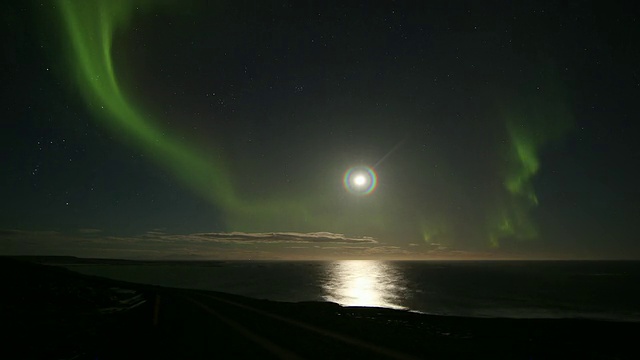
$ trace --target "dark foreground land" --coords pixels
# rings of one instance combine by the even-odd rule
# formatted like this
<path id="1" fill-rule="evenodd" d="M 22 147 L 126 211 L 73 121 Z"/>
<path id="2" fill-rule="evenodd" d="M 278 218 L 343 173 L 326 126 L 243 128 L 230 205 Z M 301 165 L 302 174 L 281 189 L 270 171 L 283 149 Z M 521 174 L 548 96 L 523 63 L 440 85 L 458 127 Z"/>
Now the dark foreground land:
<path id="1" fill-rule="evenodd" d="M 43 265 L 7 258 L 0 258 L 0 277 L 4 288 L 0 300 L 1 330 L 4 336 L 0 350 L 0 358 L 41 359 L 217 359 L 324 358 L 375 359 L 381 358 L 468 359 L 634 359 L 640 356 L 637 350 L 640 333 L 640 323 L 627 323 L 581 320 L 530 320 L 462 318 L 426 315 L 388 309 L 343 307 L 329 303 L 285 303 L 253 299 L 215 292 L 174 289 L 121 282 L 78 274 L 60 267 Z"/>

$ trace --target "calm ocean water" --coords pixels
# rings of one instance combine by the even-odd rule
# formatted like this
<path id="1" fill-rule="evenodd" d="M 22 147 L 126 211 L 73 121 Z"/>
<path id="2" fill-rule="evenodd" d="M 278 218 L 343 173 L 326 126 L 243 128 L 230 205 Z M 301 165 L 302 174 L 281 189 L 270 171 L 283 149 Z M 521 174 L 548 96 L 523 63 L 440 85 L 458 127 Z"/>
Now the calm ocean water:
<path id="1" fill-rule="evenodd" d="M 73 270 L 87 274 L 103 276 L 128 281 L 174 287 L 213 290 L 266 299 L 284 301 L 330 301 L 349 306 L 375 306 L 402 309 L 433 314 L 492 317 L 545 318 L 589 318 L 634 321 L 640 321 L 640 262 L 524 261 L 463 261 L 459 262 L 429 261 L 418 262 L 397 261 L 354 260 L 326 262 L 290 262 L 246 261 L 212 262 L 221 266 L 187 265 L 90 265 L 67 266 Z"/>

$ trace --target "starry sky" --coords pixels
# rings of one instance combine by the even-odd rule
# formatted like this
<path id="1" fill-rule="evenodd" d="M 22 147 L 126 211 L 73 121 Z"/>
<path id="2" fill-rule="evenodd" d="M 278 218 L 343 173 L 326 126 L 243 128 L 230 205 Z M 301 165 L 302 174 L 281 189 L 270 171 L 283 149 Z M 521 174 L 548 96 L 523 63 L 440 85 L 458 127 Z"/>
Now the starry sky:
<path id="1" fill-rule="evenodd" d="M 566 1 L 443 1 L 439 2 L 295 1 L 57 1 L 11 1 L 3 4 L 3 77 L 0 196 L 0 253 L 130 258 L 295 259 L 370 258 L 396 259 L 559 258 L 640 258 L 640 150 L 638 146 L 640 83 L 640 21 L 637 10 L 624 2 Z"/>

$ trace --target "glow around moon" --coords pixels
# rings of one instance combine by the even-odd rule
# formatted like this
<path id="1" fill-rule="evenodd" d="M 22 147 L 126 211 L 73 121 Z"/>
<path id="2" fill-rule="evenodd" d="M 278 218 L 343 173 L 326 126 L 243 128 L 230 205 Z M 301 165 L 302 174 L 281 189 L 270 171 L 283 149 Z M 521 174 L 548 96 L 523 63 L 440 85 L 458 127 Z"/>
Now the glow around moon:
<path id="1" fill-rule="evenodd" d="M 358 195 L 367 195 L 373 192 L 377 185 L 377 177 L 374 171 L 370 167 L 364 166 L 358 166 L 348 169 L 344 176 L 343 182 L 345 189 L 351 193 Z"/>

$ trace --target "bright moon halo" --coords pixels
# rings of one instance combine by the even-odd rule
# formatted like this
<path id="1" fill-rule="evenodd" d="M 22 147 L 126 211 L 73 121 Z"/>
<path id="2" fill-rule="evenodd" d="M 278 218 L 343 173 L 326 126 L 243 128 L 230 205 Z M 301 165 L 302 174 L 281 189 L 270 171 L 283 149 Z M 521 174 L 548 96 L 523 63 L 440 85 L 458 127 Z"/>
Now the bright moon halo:
<path id="1" fill-rule="evenodd" d="M 358 195 L 367 195 L 373 192 L 377 184 L 377 177 L 373 169 L 366 166 L 357 166 L 352 168 L 351 168 L 345 173 L 343 181 L 345 189 L 351 193 Z"/>

